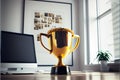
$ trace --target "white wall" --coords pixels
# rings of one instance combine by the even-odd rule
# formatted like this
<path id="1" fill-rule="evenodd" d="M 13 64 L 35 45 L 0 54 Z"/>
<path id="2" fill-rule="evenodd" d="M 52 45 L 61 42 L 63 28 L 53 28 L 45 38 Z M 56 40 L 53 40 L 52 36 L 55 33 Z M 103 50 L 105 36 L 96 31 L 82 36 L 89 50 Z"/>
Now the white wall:
<path id="1" fill-rule="evenodd" d="M 2 30 L 16 32 L 21 32 L 22 24 L 22 7 L 23 3 L 22 5 L 22 0 L 1 0 L 2 2 L 1 1 L 2 5 L 2 17 L 1 15 L 2 22 L 1 20 L 2 26 Z"/>
<path id="2" fill-rule="evenodd" d="M 0 7 L 0 32 L 1 30 L 1 5 Z M 0 39 L 0 46 L 1 44 L 1 37 Z M 1 36 L 1 31 L 0 33 L 0 38 Z M 0 47 L 0 52 L 1 50 L 1 45 Z M 1 4 L 1 0 L 0 1 L 0 6 Z M 0 58 L 0 63 L 1 61 L 1 57 Z M 1 56 L 1 53 L 0 55 Z M 1 66 L 1 65 L 0 64 L 0 66 Z"/>
<path id="3" fill-rule="evenodd" d="M 73 16 L 73 29 L 75 33 L 75 34 L 79 34 L 81 38 L 81 42 L 79 47 L 74 53 L 73 60 L 74 58 L 74 65 L 75 66 L 71 67 L 71 70 L 83 70 L 84 66 L 84 26 L 83 11 L 82 6 L 83 8 L 83 4 L 82 0 L 48 0 L 50 1 L 54 1 L 65 2 L 72 3 L 73 10 L 72 14 L 73 12 L 72 18 Z M 22 31 L 22 21 L 23 13 L 22 15 L 23 7 L 22 0 L 2 0 L 2 21 L 1 19 L 2 23 L 2 30 L 7 31 L 17 32 L 21 33 Z"/>
<path id="4" fill-rule="evenodd" d="M 81 71 L 84 70 L 85 60 L 85 54 L 87 54 L 86 49 L 87 51 L 86 46 L 86 42 L 87 44 L 86 40 L 87 42 L 86 38 L 87 40 L 86 35 L 86 19 L 85 18 L 86 14 L 84 10 L 85 8 L 85 1 L 87 0 L 79 0 L 78 4 L 79 2 L 78 6 L 79 5 L 78 7 L 79 13 L 78 12 L 79 17 L 78 15 L 79 20 L 78 21 L 78 25 L 79 27 L 75 29 L 78 29 L 79 31 L 78 35 L 79 34 L 81 39 L 80 48 L 78 49 L 80 54 L 79 57 L 79 62 L 80 60 L 79 64 L 80 66 L 79 67 Z"/>
<path id="5" fill-rule="evenodd" d="M 1 0 L 0 0 L 0 30 L 1 30 Z M 0 36 L 1 37 L 1 36 Z M 1 40 L 1 39 L 0 39 Z M 0 41 L 1 42 L 1 41 Z M 1 49 L 1 48 L 0 48 Z"/>
<path id="6" fill-rule="evenodd" d="M 1 29 L 1 0 L 0 1 L 0 31 Z"/>
<path id="7" fill-rule="evenodd" d="M 0 7 L 0 31 L 1 29 L 1 5 Z M 1 4 L 1 0 L 0 1 L 0 6 Z"/>

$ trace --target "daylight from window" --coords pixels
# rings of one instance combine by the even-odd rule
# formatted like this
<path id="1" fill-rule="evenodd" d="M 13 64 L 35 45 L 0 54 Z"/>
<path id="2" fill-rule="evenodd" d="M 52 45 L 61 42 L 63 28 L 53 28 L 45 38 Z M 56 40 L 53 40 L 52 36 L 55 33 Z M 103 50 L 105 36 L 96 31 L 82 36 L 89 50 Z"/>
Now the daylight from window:
<path id="1" fill-rule="evenodd" d="M 97 52 L 100 50 L 107 51 L 109 51 L 112 55 L 109 62 L 114 62 L 114 60 L 119 59 L 120 59 L 120 0 L 89 0 L 88 3 L 89 4 L 88 9 L 88 15 L 89 19 L 88 24 L 89 26 L 88 27 L 89 47 L 89 57 L 87 61 L 88 61 L 88 64 L 95 64 L 99 62 L 96 59 Z"/>

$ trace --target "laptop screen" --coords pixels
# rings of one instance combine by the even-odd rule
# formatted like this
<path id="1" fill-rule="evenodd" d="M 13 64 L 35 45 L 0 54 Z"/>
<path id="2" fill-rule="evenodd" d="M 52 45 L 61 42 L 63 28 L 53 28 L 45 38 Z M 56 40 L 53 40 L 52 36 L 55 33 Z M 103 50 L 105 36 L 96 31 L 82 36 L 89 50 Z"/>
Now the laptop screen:
<path id="1" fill-rule="evenodd" d="M 4 63 L 36 63 L 35 49 L 34 44 L 34 40 L 33 35 L 23 34 L 10 32 L 2 31 L 1 36 L 1 62 Z"/>

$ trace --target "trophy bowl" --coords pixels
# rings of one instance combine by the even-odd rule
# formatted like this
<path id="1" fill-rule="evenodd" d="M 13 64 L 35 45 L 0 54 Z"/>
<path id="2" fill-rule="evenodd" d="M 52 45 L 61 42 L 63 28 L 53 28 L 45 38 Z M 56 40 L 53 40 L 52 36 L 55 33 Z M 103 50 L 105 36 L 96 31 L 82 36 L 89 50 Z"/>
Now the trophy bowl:
<path id="1" fill-rule="evenodd" d="M 51 74 L 59 74 L 57 75 L 62 74 L 70 74 L 70 68 L 64 64 L 62 60 L 70 53 L 74 51 L 78 47 L 80 42 L 80 38 L 79 36 L 74 34 L 73 31 L 66 28 L 54 28 L 50 30 L 49 30 L 47 34 L 43 33 L 40 33 L 40 39 L 39 39 L 41 43 L 41 44 L 44 48 L 50 52 L 50 54 L 53 54 L 58 60 L 58 61 L 57 65 L 53 66 L 51 69 Z M 48 50 L 47 46 L 46 48 L 42 40 L 42 36 L 44 36 L 48 38 L 50 48 Z M 72 46 L 73 40 L 74 39 L 76 39 L 76 43 L 75 43 L 74 47 Z"/>

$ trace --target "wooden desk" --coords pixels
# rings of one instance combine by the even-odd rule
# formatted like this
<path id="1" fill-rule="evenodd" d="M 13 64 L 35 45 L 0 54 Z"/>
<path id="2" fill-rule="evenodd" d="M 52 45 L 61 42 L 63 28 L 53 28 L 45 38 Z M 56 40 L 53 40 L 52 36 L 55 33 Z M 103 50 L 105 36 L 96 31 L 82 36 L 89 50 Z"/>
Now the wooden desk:
<path id="1" fill-rule="evenodd" d="M 40 73 L 24 75 L 1 75 L 1 80 L 120 80 L 120 73 L 108 73 L 94 72 L 72 72 L 72 74 L 70 75 L 53 75 Z"/>

